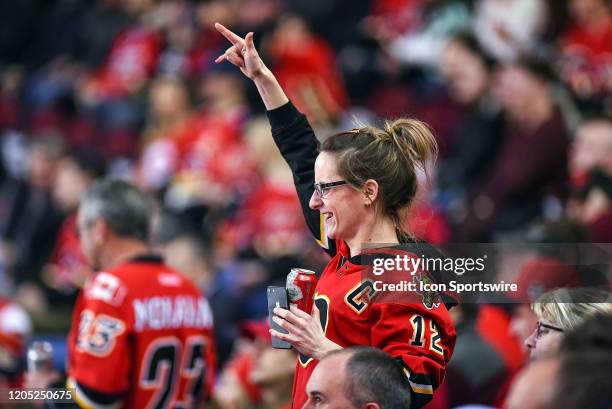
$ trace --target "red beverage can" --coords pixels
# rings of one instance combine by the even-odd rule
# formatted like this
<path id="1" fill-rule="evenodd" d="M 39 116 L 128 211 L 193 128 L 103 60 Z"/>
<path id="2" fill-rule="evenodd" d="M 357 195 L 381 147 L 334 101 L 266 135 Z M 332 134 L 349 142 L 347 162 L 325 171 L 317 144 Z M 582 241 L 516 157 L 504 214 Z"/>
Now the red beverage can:
<path id="1" fill-rule="evenodd" d="M 317 284 L 317 277 L 315 272 L 301 268 L 292 268 L 287 277 L 286 286 L 289 302 L 296 305 L 301 310 L 310 314 L 313 306 L 315 289 Z"/>

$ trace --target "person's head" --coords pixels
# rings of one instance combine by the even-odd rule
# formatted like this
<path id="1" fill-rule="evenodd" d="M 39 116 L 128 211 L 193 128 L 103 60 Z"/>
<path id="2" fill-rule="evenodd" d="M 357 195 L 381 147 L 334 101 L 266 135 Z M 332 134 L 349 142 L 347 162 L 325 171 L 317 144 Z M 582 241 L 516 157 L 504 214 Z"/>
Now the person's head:
<path id="1" fill-rule="evenodd" d="M 554 357 L 540 360 L 526 367 L 516 378 L 512 385 L 504 406 L 508 409 L 552 409 L 557 407 L 552 405 L 552 402 L 557 392 L 557 376 L 560 364 L 558 358 Z"/>
<path id="2" fill-rule="evenodd" d="M 312 408 L 391 409 L 408 408 L 411 404 L 411 392 L 407 374 L 399 363 L 381 350 L 369 347 L 353 347 L 334 352 L 322 359 L 313 372 L 307 384 L 308 399 L 303 408 Z"/>
<path id="3" fill-rule="evenodd" d="M 151 10 L 151 8 L 155 5 L 156 1 L 154 0 L 126 0 L 119 2 L 123 10 L 128 14 L 132 16 L 140 16 L 147 12 Z"/>
<path id="4" fill-rule="evenodd" d="M 524 350 L 529 351 L 529 349 L 524 342 L 533 332 L 533 328 L 537 327 L 538 318 L 531 308 L 531 305 L 527 303 L 517 303 L 511 306 L 511 317 L 509 331 L 519 342 L 523 343 Z"/>
<path id="5" fill-rule="evenodd" d="M 535 244 L 533 250 L 540 260 L 549 259 L 556 259 L 568 266 L 575 266 L 580 264 L 580 254 L 579 243 L 586 243 L 590 241 L 589 232 L 583 224 L 575 220 L 568 218 L 557 219 L 535 224 L 530 228 L 526 236 L 527 242 Z M 584 282 L 585 277 L 579 275 L 580 283 L 584 286 L 591 285 Z M 551 276 L 563 275 L 563 273 L 559 274 L 555 271 L 548 271 Z M 559 286 L 568 285 L 561 280 L 559 280 Z"/>
<path id="6" fill-rule="evenodd" d="M 608 15 L 608 16 L 612 14 L 612 7 L 609 1 L 605 0 L 571 0 L 569 3 L 570 12 L 576 23 L 582 25 L 588 25 L 594 18 L 598 19 Z"/>
<path id="7" fill-rule="evenodd" d="M 534 115 L 540 112 L 531 108 L 536 104 L 552 103 L 549 87 L 551 82 L 554 80 L 554 75 L 549 68 L 543 63 L 539 61 L 529 60 L 526 59 L 521 61 L 501 67 L 497 71 L 493 89 L 495 95 L 508 115 L 513 118 L 521 120 L 525 115 Z"/>
<path id="8" fill-rule="evenodd" d="M 572 145 L 570 156 L 570 163 L 571 173 L 575 174 L 579 174 L 592 171 L 595 168 L 599 168 L 612 178 L 612 120 L 604 117 L 588 119 L 581 124 L 576 133 L 576 136 Z"/>
<path id="9" fill-rule="evenodd" d="M 556 354 L 564 334 L 574 328 L 590 316 L 597 313 L 612 313 L 612 295 L 607 291 L 595 288 L 561 288 L 553 290 L 544 294 L 534 303 L 532 307 L 538 319 L 537 325 L 530 336 L 524 341 L 530 352 L 531 357 L 535 359 Z"/>
<path id="10" fill-rule="evenodd" d="M 418 185 L 417 173 L 420 168 L 426 170 L 429 163 L 435 159 L 437 152 L 437 144 L 429 128 L 425 123 L 412 119 L 400 119 L 393 122 L 386 122 L 383 129 L 367 126 L 336 134 L 328 138 L 321 144 L 320 152 L 315 164 L 315 181 L 322 189 L 316 189 L 310 200 L 310 208 L 320 211 L 324 215 L 328 237 L 348 241 L 363 237 L 364 229 L 384 219 L 393 223 L 397 231 L 399 240 L 405 239 L 408 235 L 402 228 L 402 213 L 408 208 L 416 194 Z M 328 184 L 338 182 L 335 186 Z"/>
<path id="11" fill-rule="evenodd" d="M 282 394 L 290 396 L 293 380 L 293 375 L 295 368 L 295 361 L 294 352 L 289 349 L 277 349 L 272 347 L 269 342 L 259 351 L 249 376 L 250 381 L 261 388 L 265 393 L 267 390 Z"/>
<path id="12" fill-rule="evenodd" d="M 470 34 L 460 34 L 451 38 L 448 42 L 443 52 L 440 68 L 447 81 L 450 93 L 457 101 L 463 104 L 472 104 L 487 91 L 489 84 L 491 71 L 494 66 L 494 61 L 485 51 L 474 36 Z"/>
<path id="13" fill-rule="evenodd" d="M 199 94 L 205 105 L 208 112 L 221 115 L 230 112 L 238 107 L 244 106 L 245 100 L 244 83 L 234 70 L 224 65 L 216 65 L 207 71 L 206 75 L 202 77 L 199 88 Z"/>
<path id="14" fill-rule="evenodd" d="M 299 46 L 312 35 L 311 30 L 308 23 L 304 17 L 298 14 L 290 13 L 285 13 L 278 19 L 274 35 L 274 41 L 281 44 L 278 45 L 287 47 L 288 45 Z"/>
<path id="15" fill-rule="evenodd" d="M 612 407 L 612 376 L 610 376 L 610 369 L 612 365 L 612 355 L 609 350 L 591 348 L 569 354 L 563 358 L 557 379 L 559 391 L 553 399 L 551 408 L 558 409 L 573 409 L 578 408 L 601 409 L 608 409 Z"/>
<path id="16" fill-rule="evenodd" d="M 542 249 L 551 249 L 558 246 L 550 246 L 535 246 L 537 251 L 533 252 L 525 262 L 521 264 L 517 277 L 514 281 L 517 286 L 517 290 L 508 294 L 515 303 L 511 304 L 512 310 L 510 330 L 515 337 L 523 343 L 532 333 L 538 322 L 538 317 L 530 306 L 542 295 L 557 288 L 564 288 L 577 287 L 582 285 L 580 276 L 576 270 L 556 258 L 540 254 Z M 534 233 L 533 239 L 539 243 L 548 242 L 549 237 L 553 242 L 562 242 L 559 236 L 555 237 L 546 233 L 541 235 Z M 529 352 L 527 345 L 523 344 Z M 541 239 L 540 242 L 534 239 Z"/>
<path id="17" fill-rule="evenodd" d="M 282 184 L 293 187 L 293 179 L 291 171 L 273 140 L 270 136 L 270 125 L 266 118 L 260 117 L 249 121 L 245 128 L 244 140 L 256 163 L 263 178 L 276 184 Z"/>
<path id="18" fill-rule="evenodd" d="M 115 261 L 107 259 L 108 247 L 120 242 L 137 243 L 144 246 L 148 239 L 152 209 L 152 204 L 149 198 L 132 185 L 126 182 L 117 180 L 102 179 L 93 184 L 82 196 L 77 217 L 77 229 L 79 234 L 81 249 L 88 262 L 96 269 L 103 268 Z"/>
<path id="19" fill-rule="evenodd" d="M 44 190 L 51 188 L 57 165 L 65 149 L 65 143 L 62 135 L 54 130 L 44 130 L 35 136 L 29 147 L 28 158 L 28 183 L 33 187 L 37 189 Z"/>
<path id="20" fill-rule="evenodd" d="M 67 155 L 59 161 L 57 169 L 52 193 L 55 201 L 59 208 L 65 211 L 73 211 L 78 205 L 82 194 L 93 181 L 105 174 L 105 163 L 103 157 L 92 151 L 81 151 Z"/>
<path id="21" fill-rule="evenodd" d="M 553 408 L 558 409 L 571 409 L 581 407 L 593 409 L 602 409 L 612 407 L 612 378 L 609 371 L 612 365 L 612 315 L 608 314 L 595 314 L 576 327 L 565 336 L 561 344 L 561 363 L 558 376 L 558 384 L 557 393 L 553 399 Z"/>
<path id="22" fill-rule="evenodd" d="M 201 288 L 206 290 L 212 283 L 210 282 L 212 278 L 211 274 L 212 270 L 209 250 L 205 242 L 198 235 L 191 233 L 185 233 L 163 244 L 160 249 L 166 264 L 180 272 Z"/>
<path id="23" fill-rule="evenodd" d="M 572 409 L 584 407 L 599 409 L 612 408 L 612 378 L 609 374 L 612 363 L 612 315 L 608 313 L 597 313 L 591 315 L 567 333 L 561 342 L 558 355 L 537 361 L 525 368 L 514 383 L 505 406 L 509 409 Z"/>
<path id="24" fill-rule="evenodd" d="M 612 312 L 599 312 L 591 315 L 566 334 L 561 343 L 559 352 L 563 355 L 575 353 L 580 350 L 601 349 L 607 350 L 608 352 L 612 353 L 612 320 Z"/>
<path id="25" fill-rule="evenodd" d="M 190 97 L 185 85 L 180 79 L 169 77 L 161 77 L 154 80 L 151 85 L 150 92 L 150 108 L 152 116 L 160 120 L 174 120 L 187 113 L 190 108 Z"/>

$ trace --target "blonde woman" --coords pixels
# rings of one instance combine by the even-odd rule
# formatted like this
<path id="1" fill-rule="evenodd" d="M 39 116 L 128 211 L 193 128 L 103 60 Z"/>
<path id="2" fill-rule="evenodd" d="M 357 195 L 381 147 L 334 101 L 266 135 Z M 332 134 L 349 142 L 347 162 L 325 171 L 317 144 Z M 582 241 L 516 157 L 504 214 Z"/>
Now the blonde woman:
<path id="1" fill-rule="evenodd" d="M 612 314 L 612 296 L 610 292 L 594 288 L 559 288 L 545 293 L 533 303 L 532 308 L 538 319 L 536 327 L 530 336 L 525 340 L 525 344 L 529 351 L 532 359 L 537 359 L 543 356 L 548 356 L 557 352 L 561 340 L 565 332 L 571 330 L 590 316 L 596 313 L 605 313 Z"/>

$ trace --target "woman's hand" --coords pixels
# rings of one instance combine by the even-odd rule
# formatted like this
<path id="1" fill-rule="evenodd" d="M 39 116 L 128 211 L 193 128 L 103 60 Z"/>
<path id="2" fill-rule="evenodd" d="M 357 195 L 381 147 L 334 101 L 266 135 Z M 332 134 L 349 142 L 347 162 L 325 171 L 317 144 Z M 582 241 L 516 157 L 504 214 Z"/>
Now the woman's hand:
<path id="1" fill-rule="evenodd" d="M 217 63 L 228 61 L 239 68 L 243 74 L 254 82 L 265 105 L 267 110 L 272 110 L 280 107 L 284 105 L 289 101 L 283 90 L 272 73 L 265 65 L 263 61 L 260 57 L 254 45 L 253 38 L 253 33 L 249 32 L 244 39 L 239 36 L 219 23 L 215 23 L 215 28 L 233 45 L 214 61 Z"/>
<path id="2" fill-rule="evenodd" d="M 217 63 L 224 61 L 228 61 L 241 69 L 244 75 L 254 81 L 268 70 L 259 55 L 254 45 L 253 38 L 253 33 L 249 32 L 244 39 L 237 35 L 226 27 L 219 23 L 215 23 L 215 28 L 233 45 L 214 61 Z"/>
<path id="3" fill-rule="evenodd" d="M 329 352 L 343 348 L 326 338 L 321 326 L 320 317 L 320 313 L 317 307 L 313 305 L 313 312 L 311 316 L 293 305 L 288 310 L 280 308 L 274 308 L 275 315 L 272 319 L 290 333 L 284 334 L 270 328 L 271 335 L 279 339 L 289 342 L 298 352 L 318 360 L 322 359 Z"/>

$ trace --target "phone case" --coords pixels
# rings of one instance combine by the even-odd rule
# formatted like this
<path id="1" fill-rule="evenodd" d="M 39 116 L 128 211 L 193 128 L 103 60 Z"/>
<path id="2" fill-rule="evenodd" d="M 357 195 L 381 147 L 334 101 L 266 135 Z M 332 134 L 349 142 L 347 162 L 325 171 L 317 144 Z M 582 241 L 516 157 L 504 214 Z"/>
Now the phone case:
<path id="1" fill-rule="evenodd" d="M 284 287 L 272 286 L 268 286 L 267 290 L 268 312 L 268 316 L 270 327 L 275 330 L 282 333 L 288 333 L 288 331 L 283 328 L 272 320 L 274 314 L 273 310 L 277 306 L 281 308 L 288 309 L 288 301 L 287 292 Z M 272 336 L 272 347 L 282 349 L 291 349 L 291 344 Z"/>

